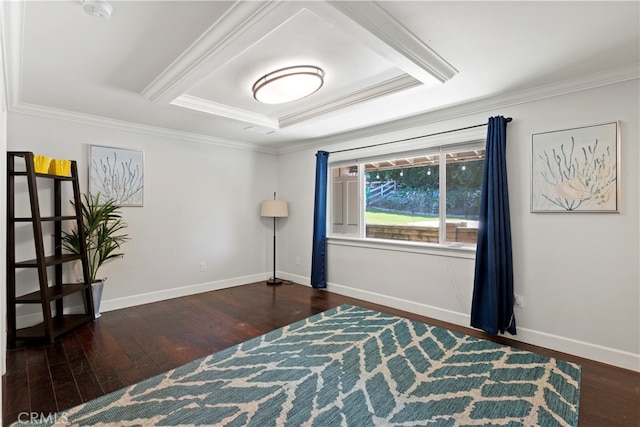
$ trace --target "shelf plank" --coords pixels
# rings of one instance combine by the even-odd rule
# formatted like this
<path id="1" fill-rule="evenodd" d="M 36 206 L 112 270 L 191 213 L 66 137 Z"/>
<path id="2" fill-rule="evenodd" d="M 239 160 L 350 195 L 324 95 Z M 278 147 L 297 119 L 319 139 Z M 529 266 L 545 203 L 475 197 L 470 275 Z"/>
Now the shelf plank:
<path id="1" fill-rule="evenodd" d="M 54 338 L 92 320 L 91 316 L 84 314 L 71 314 L 69 315 L 65 315 L 61 318 L 57 317 L 53 317 Z M 30 327 L 19 329 L 16 332 L 16 340 L 39 340 L 46 339 L 46 336 L 44 323 L 40 323 Z"/>
<path id="2" fill-rule="evenodd" d="M 64 297 L 84 290 L 88 288 L 88 286 L 82 283 L 77 284 L 64 284 L 60 286 L 51 286 L 47 288 L 46 295 L 47 300 L 50 301 L 56 300 Z M 17 297 L 15 303 L 28 304 L 42 303 L 41 293 L 40 291 L 36 291 Z"/>
<path id="3" fill-rule="evenodd" d="M 50 217 L 41 217 L 40 220 L 43 221 L 53 222 L 54 221 L 75 220 L 78 218 L 75 216 L 52 216 Z M 13 221 L 18 222 L 30 222 L 34 221 L 34 218 L 30 217 L 17 217 L 19 218 L 14 218 Z"/>
<path id="4" fill-rule="evenodd" d="M 60 255 L 45 256 L 44 261 L 46 266 L 51 266 L 64 263 L 75 260 L 83 259 L 81 255 L 73 254 L 64 254 Z M 15 263 L 16 268 L 38 268 L 38 262 L 36 258 L 31 260 L 23 261 Z"/>
<path id="5" fill-rule="evenodd" d="M 35 174 L 36 177 L 52 179 L 62 181 L 72 181 L 76 178 L 72 176 L 65 176 L 52 174 L 36 173 Z M 13 171 L 15 172 L 10 172 L 10 175 L 15 176 L 28 176 L 27 172 L 25 171 Z"/>

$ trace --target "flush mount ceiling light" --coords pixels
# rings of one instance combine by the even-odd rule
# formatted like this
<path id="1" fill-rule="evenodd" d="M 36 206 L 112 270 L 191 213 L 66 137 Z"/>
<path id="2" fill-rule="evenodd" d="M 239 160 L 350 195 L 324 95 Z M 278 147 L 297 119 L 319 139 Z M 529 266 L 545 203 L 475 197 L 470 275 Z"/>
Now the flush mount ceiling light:
<path id="1" fill-rule="evenodd" d="M 110 18 L 113 10 L 112 6 L 108 2 L 101 0 L 82 0 L 83 9 L 87 13 L 92 16 L 101 18 L 106 19 Z"/>
<path id="2" fill-rule="evenodd" d="M 324 82 L 324 71 L 318 67 L 312 66 L 294 66 L 277 70 L 267 74 L 257 80 L 253 86 L 252 90 L 254 98 L 262 103 L 271 104 L 277 104 L 284 103 L 304 98 L 314 93 L 321 88 Z"/>

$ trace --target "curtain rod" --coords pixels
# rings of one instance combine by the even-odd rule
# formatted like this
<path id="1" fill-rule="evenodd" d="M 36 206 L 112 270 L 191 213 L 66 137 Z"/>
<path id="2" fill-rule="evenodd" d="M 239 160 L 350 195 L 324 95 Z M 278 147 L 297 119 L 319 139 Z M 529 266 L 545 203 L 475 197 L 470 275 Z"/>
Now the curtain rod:
<path id="1" fill-rule="evenodd" d="M 489 123 L 484 123 L 450 130 L 428 134 L 412 137 L 404 139 L 391 141 L 353 148 L 338 150 L 329 152 L 329 154 L 333 154 L 338 153 L 352 151 L 369 148 L 391 144 L 409 141 L 417 139 L 455 132 L 485 126 Z M 514 120 L 510 117 L 507 117 L 504 122 L 508 123 Z"/>

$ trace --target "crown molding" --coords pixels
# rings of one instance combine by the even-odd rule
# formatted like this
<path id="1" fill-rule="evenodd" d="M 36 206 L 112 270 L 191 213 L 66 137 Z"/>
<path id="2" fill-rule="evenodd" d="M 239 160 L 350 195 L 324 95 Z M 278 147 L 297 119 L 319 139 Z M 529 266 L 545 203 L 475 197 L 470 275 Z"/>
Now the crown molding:
<path id="1" fill-rule="evenodd" d="M 432 86 L 436 83 L 443 83 L 455 76 L 458 71 L 391 15 L 375 1 L 360 2 L 356 1 L 334 1 L 326 2 L 355 24 L 348 25 L 340 16 L 332 15 L 334 21 L 343 21 L 340 27 L 350 32 L 401 69 L 426 85 Z M 360 29 L 366 30 L 374 38 L 362 36 Z"/>
<path id="2" fill-rule="evenodd" d="M 280 124 L 281 128 L 312 119 L 319 116 L 380 97 L 388 95 L 417 86 L 421 86 L 421 82 L 409 75 L 404 74 L 349 94 L 309 109 L 288 115 L 280 118 Z"/>
<path id="3" fill-rule="evenodd" d="M 263 145 L 231 140 L 183 131 L 135 123 L 109 118 L 59 109 L 29 104 L 22 103 L 9 109 L 10 113 L 15 113 L 67 121 L 82 124 L 147 135 L 172 139 L 184 142 L 185 141 L 208 144 L 228 148 L 238 149 L 259 152 L 269 154 L 278 154 L 275 149 L 268 148 Z"/>
<path id="4" fill-rule="evenodd" d="M 170 104 L 199 111 L 208 114 L 220 116 L 237 120 L 248 123 L 275 130 L 280 129 L 279 120 L 268 116 L 242 109 L 222 104 L 217 103 L 204 99 L 185 94 L 182 94 L 170 103 Z"/>
<path id="5" fill-rule="evenodd" d="M 4 1 L 0 2 L 1 16 L 2 25 L 0 26 L 2 45 L 1 47 L 3 56 L 5 60 L 5 76 L 6 82 L 7 103 L 9 107 L 17 105 L 21 98 L 21 73 L 23 36 L 24 16 L 25 2 L 21 0 L 17 1 Z"/>
<path id="6" fill-rule="evenodd" d="M 512 104 L 516 101 L 524 99 L 528 103 L 539 99 L 543 99 L 586 90 L 632 80 L 640 78 L 640 64 L 637 63 L 606 70 L 599 72 L 529 89 L 502 95 L 498 97 L 505 100 L 504 102 Z"/>
<path id="7" fill-rule="evenodd" d="M 450 120 L 462 118 L 476 114 L 550 98 L 583 91 L 633 80 L 640 80 L 640 63 L 624 66 L 539 87 L 462 102 L 451 106 L 433 110 L 420 114 L 331 136 L 309 139 L 290 146 L 283 146 L 277 149 L 277 154 L 285 154 L 312 148 L 326 147 L 335 144 L 349 142 L 365 138 L 377 137 L 394 132 L 405 131 L 427 125 Z"/>
<path id="8" fill-rule="evenodd" d="M 466 116 L 532 102 L 619 83 L 640 78 L 640 63 L 628 66 L 615 68 L 546 85 L 539 86 L 534 88 L 511 92 L 465 101 L 449 107 L 440 109 L 420 115 L 413 116 L 394 122 L 389 122 L 383 125 L 397 130 L 408 127 L 414 127 Z"/>

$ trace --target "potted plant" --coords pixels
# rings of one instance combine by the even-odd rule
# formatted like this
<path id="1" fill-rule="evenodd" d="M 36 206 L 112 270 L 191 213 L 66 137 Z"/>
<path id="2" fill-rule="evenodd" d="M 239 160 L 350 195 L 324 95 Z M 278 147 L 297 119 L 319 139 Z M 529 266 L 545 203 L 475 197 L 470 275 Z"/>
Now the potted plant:
<path id="1" fill-rule="evenodd" d="M 92 291 L 94 300 L 95 318 L 100 317 L 99 309 L 105 278 L 97 278 L 98 271 L 105 261 L 123 256 L 125 254 L 118 252 L 121 244 L 130 239 L 128 235 L 121 233 L 127 226 L 122 217 L 115 199 L 101 200 L 99 192 L 94 197 L 83 194 L 81 205 L 86 242 L 89 271 L 89 277 L 92 284 Z M 62 246 L 71 253 L 80 254 L 80 239 L 77 228 L 67 232 L 62 232 Z"/>

